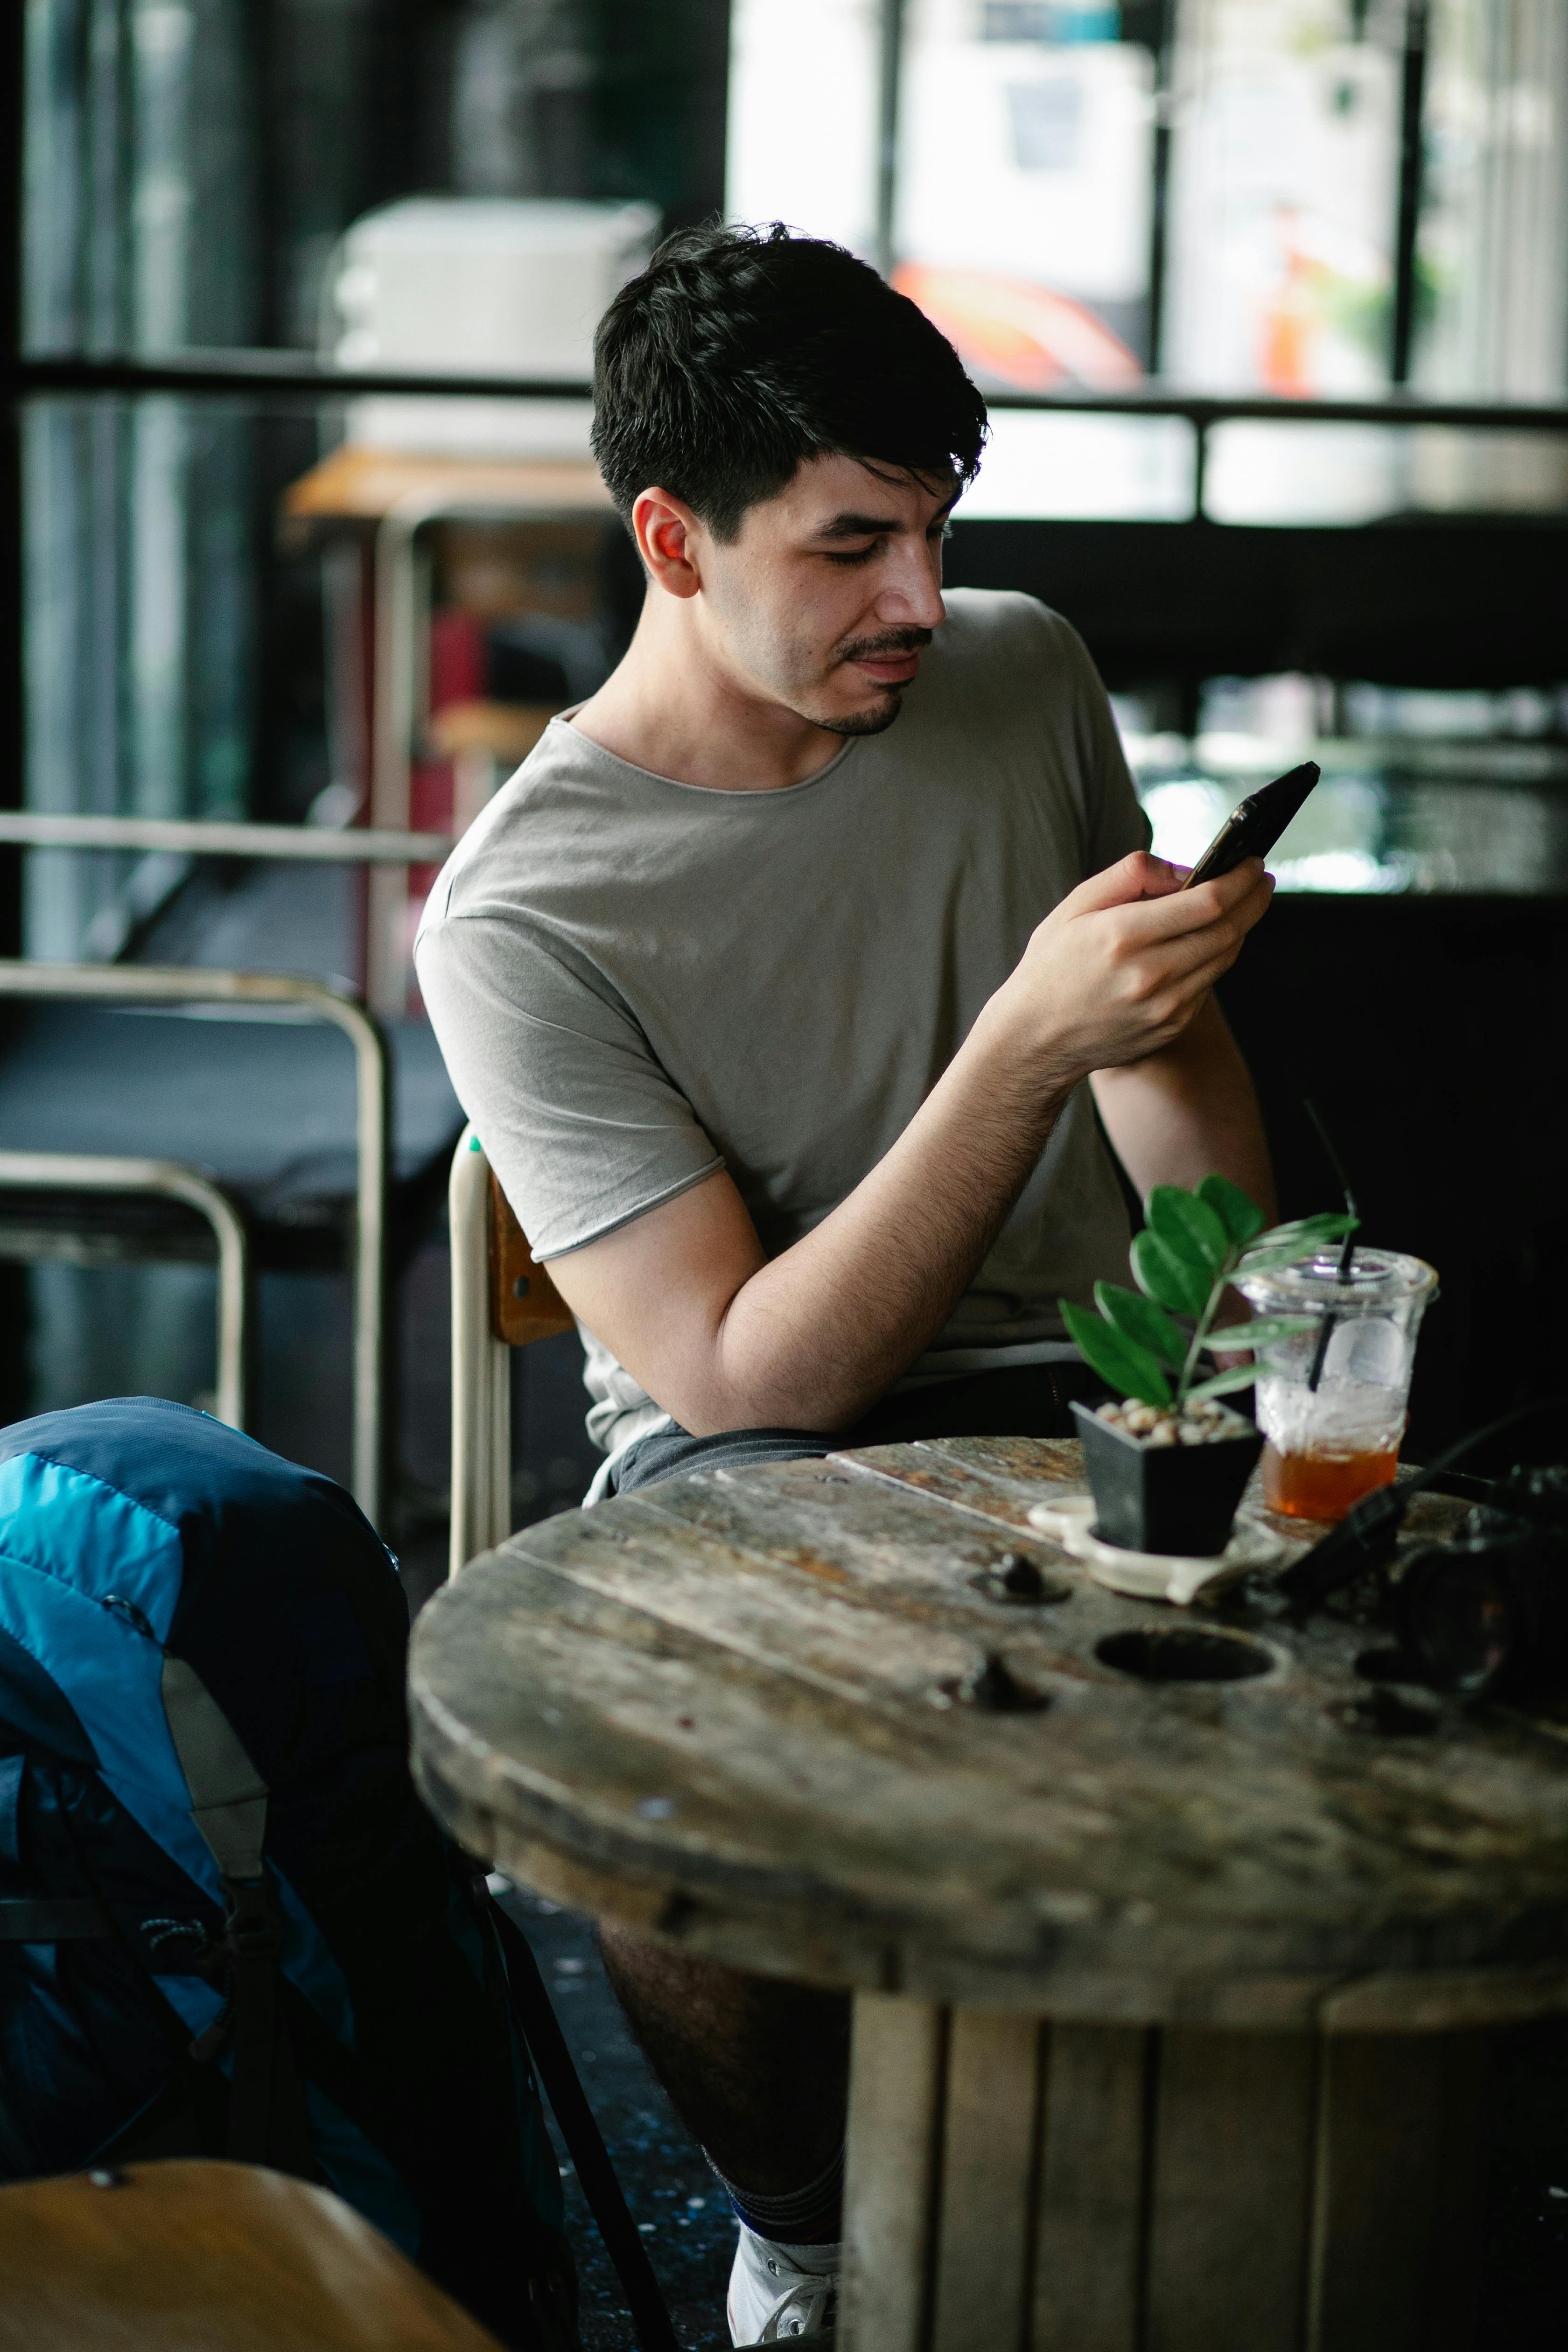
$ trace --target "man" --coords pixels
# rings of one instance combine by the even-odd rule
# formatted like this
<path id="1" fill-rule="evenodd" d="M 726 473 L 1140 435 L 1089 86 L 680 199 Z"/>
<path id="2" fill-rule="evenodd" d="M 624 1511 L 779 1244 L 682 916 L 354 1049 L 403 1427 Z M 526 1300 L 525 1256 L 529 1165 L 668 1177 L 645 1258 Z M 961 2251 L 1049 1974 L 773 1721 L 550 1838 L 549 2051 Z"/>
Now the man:
<path id="1" fill-rule="evenodd" d="M 1056 1301 L 1126 1274 L 1128 1220 L 1103 1130 L 1139 1191 L 1220 1170 L 1271 1207 L 1268 1164 L 1248 1077 L 1210 993 L 1271 895 L 1258 862 L 1186 894 L 1178 871 L 1152 857 L 1102 688 L 1068 624 L 1024 595 L 941 593 L 946 518 L 980 462 L 984 407 L 949 345 L 911 305 L 847 253 L 778 229 L 682 232 L 616 298 L 596 339 L 595 449 L 648 577 L 644 610 L 628 654 L 601 691 L 561 719 L 464 839 L 431 896 L 417 952 L 420 981 L 456 1085 L 524 1228 L 584 1328 L 602 1492 L 627 1492 L 683 1470 L 825 1453 L 835 1444 L 932 1432 L 1057 1433 L 1085 1370 L 1065 1339 Z M 742 2225 L 729 2306 L 736 2343 L 797 2332 L 828 2308 L 837 2263 L 845 2007 L 832 1997 L 752 1980 L 605 1930 L 605 1961 L 647 2052 L 731 2191 Z"/>

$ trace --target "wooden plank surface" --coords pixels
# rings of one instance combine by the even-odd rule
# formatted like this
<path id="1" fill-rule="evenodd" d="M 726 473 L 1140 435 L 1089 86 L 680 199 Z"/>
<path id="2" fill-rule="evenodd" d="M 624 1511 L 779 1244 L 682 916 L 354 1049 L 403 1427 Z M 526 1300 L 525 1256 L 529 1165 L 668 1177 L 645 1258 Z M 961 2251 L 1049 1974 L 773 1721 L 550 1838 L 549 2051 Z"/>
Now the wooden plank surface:
<path id="1" fill-rule="evenodd" d="M 1143 2148 L 1146 2076 L 1152 2038 L 1146 2029 L 1057 2023 L 1049 2027 L 1035 2256 L 1031 2352 L 1138 2352 L 1145 2188 Z"/>
<path id="2" fill-rule="evenodd" d="M 1159 2035 L 1144 2352 L 1298 2352 L 1307 2284 L 1309 2217 L 1312 2186 L 1319 2037 L 1289 2033 L 1253 2034 L 1175 2029 Z"/>
<path id="3" fill-rule="evenodd" d="M 947 2043 L 947 2014 L 934 2004 L 877 1993 L 863 1993 L 856 2000 L 851 2058 L 850 2121 L 846 2169 L 844 2284 L 838 2330 L 838 2352 L 925 2352 L 928 2289 L 931 2263 L 937 2160 L 942 2130 Z"/>
<path id="4" fill-rule="evenodd" d="M 1041 2024 L 1032 2017 L 972 2008 L 954 2011 L 950 2021 L 931 2342 L 944 2352 L 991 2352 L 1022 2344 L 1029 2305 L 1035 2149 L 1040 2083 Z"/>
<path id="5" fill-rule="evenodd" d="M 431 1799 L 463 1836 L 548 1891 L 570 1878 L 605 1911 L 745 1967 L 1102 2020 L 1335 2025 L 1359 2032 L 1404 2022 L 1412 1992 L 1472 2019 L 1534 2013 L 1568 2000 L 1568 1748 L 1560 1725 L 1433 1701 L 1429 1737 L 1366 1729 L 1357 1659 L 1377 1634 L 1339 1614 L 1292 1626 L 1265 1582 L 1231 1594 L 1206 1621 L 1258 1645 L 1267 1674 L 1234 1684 L 1148 1684 L 1098 1655 L 1107 1634 L 1177 1622 L 1178 1612 L 1110 1595 L 1026 1524 L 1028 1496 L 1059 1494 L 1079 1473 L 1076 1448 L 1022 1440 L 963 1440 L 685 1480 L 526 1529 L 440 1594 L 416 1622 L 411 1667 L 417 1766 Z M 1018 1608 L 998 1598 L 994 1574 L 1009 1550 L 1031 1559 L 1066 1598 Z M 989 1712 L 969 1699 L 994 1659 L 1032 1711 Z M 1461 1506 L 1419 1505 L 1426 1531 L 1453 1522 Z"/>
<path id="6" fill-rule="evenodd" d="M 1483 2111 L 1486 2038 L 1480 2034 L 1337 2036 L 1322 2043 L 1311 2281 L 1306 2336 L 1307 2352 L 1469 2352 L 1474 2329 L 1476 2210 L 1484 2150 Z"/>

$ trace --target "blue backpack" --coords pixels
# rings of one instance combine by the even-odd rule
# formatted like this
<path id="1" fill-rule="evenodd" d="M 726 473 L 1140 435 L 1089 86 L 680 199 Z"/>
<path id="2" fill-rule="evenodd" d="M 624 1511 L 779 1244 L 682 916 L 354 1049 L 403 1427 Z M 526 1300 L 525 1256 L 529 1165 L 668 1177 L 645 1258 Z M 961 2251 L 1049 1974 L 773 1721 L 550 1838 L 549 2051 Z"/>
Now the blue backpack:
<path id="1" fill-rule="evenodd" d="M 0 2179 L 167 2155 L 227 2155 L 325 2181 L 508 2343 L 550 2352 L 576 2343 L 574 2272 L 562 2229 L 561 2187 L 517 2013 L 554 2030 L 527 1943 L 489 1896 L 481 1869 L 443 1835 L 416 1799 L 406 1764 L 405 1606 L 393 1559 L 344 1491 L 194 1410 L 143 1397 L 44 1415 L 0 1432 Z"/>

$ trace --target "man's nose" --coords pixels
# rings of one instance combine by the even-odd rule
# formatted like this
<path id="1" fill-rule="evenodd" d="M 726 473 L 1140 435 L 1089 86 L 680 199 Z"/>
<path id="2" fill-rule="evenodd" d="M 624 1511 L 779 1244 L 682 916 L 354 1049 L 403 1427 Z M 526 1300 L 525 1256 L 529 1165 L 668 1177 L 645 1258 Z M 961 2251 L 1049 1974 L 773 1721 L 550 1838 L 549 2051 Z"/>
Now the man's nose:
<path id="1" fill-rule="evenodd" d="M 892 562 L 880 585 L 875 609 L 878 620 L 885 625 L 934 628 L 945 619 L 945 608 L 941 591 L 939 550 L 921 541 L 895 544 Z"/>

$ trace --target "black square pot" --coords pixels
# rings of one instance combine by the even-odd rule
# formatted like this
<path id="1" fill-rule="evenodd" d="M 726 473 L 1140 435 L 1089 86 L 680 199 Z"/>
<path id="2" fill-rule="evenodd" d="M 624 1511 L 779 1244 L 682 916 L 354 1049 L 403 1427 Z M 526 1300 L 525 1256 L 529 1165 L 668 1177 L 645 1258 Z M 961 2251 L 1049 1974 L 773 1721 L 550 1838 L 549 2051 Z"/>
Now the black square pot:
<path id="1" fill-rule="evenodd" d="M 1097 1511 L 1096 1531 L 1102 1539 L 1128 1549 L 1161 1554 L 1209 1557 L 1222 1553 L 1229 1538 L 1236 1511 L 1263 1444 L 1262 1433 L 1255 1428 L 1224 1441 L 1198 1445 L 1150 1447 L 1100 1418 L 1093 1408 L 1075 1401 L 1072 1409 L 1085 1450 L 1086 1466 Z"/>

